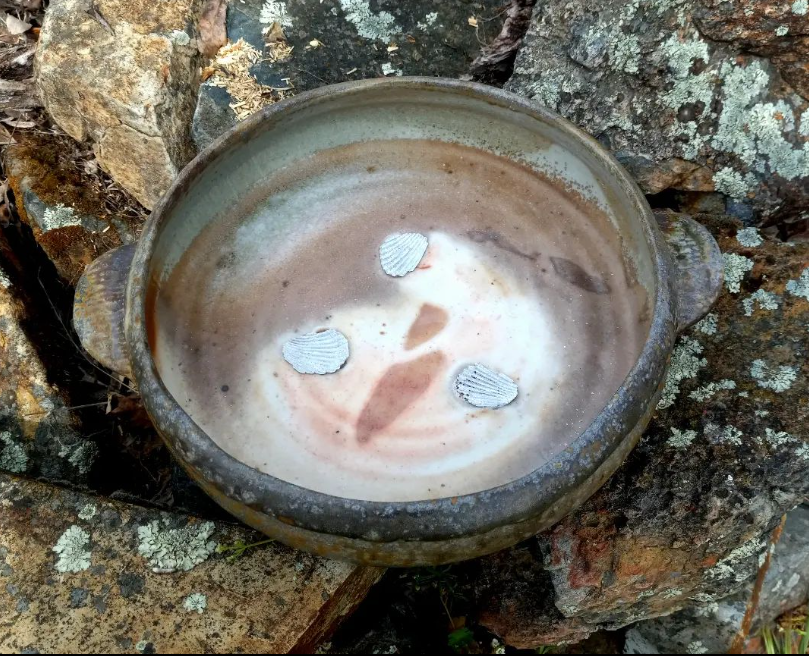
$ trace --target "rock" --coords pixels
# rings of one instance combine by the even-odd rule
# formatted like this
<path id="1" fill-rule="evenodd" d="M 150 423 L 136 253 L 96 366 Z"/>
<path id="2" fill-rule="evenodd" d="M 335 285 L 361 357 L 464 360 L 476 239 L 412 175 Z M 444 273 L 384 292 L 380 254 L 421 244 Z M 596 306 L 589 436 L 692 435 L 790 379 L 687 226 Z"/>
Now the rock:
<path id="1" fill-rule="evenodd" d="M 574 513 L 533 542 L 481 560 L 477 594 L 483 624 L 513 646 L 526 648 L 575 640 L 602 627 L 612 629 L 695 605 L 707 606 L 740 590 L 756 573 L 770 535 L 782 516 L 809 495 L 809 445 L 806 428 L 809 411 L 809 332 L 809 245 L 763 240 L 754 228 L 738 235 L 740 224 L 732 219 L 701 217 L 718 239 L 726 258 L 726 288 L 710 315 L 679 339 L 657 414 L 638 447 L 602 489 Z"/>
<path id="2" fill-rule="evenodd" d="M 48 113 L 61 128 L 76 140 L 91 142 L 99 163 L 117 183 L 130 192 L 147 208 L 152 209 L 193 153 L 188 135 L 197 95 L 200 59 L 196 44 L 198 19 L 202 0 L 179 0 L 157 4 L 148 0 L 55 0 L 49 5 L 41 32 L 35 63 L 37 86 Z"/>
<path id="3" fill-rule="evenodd" d="M 7 653 L 146 653 L 308 653 L 348 615 L 378 579 L 382 571 L 320 559 L 273 544 L 217 554 L 216 546 L 250 545 L 263 539 L 254 532 L 222 522 L 209 522 L 102 499 L 0 474 L 0 621 L 6 629 L 0 637 L 0 651 Z"/>
<path id="4" fill-rule="evenodd" d="M 234 101 L 226 89 L 207 82 L 200 86 L 198 101 L 193 118 L 191 135 L 196 148 L 201 151 L 234 125 L 237 121 L 236 115 L 230 106 Z"/>
<path id="5" fill-rule="evenodd" d="M 809 14 L 785 1 L 777 6 L 756 0 L 729 3 L 718 0 L 654 0 L 648 8 L 635 0 L 551 0 L 535 4 L 533 21 L 524 41 L 507 88 L 540 102 L 563 115 L 596 138 L 625 161 L 646 193 L 657 193 L 665 189 L 722 192 L 729 200 L 748 202 L 758 224 L 804 219 L 809 205 Z"/>
<path id="6" fill-rule="evenodd" d="M 31 227 L 36 240 L 53 263 L 61 279 L 70 286 L 75 285 L 87 265 L 106 251 L 125 243 L 134 243 L 140 232 L 142 221 L 140 209 L 135 202 L 128 203 L 123 193 L 115 194 L 106 189 L 102 177 L 84 169 L 94 170 L 95 162 L 84 157 L 72 140 L 63 136 L 31 133 L 18 137 L 18 144 L 7 148 L 4 157 L 4 167 L 17 199 L 17 208 L 23 221 Z"/>
<path id="7" fill-rule="evenodd" d="M 271 61 L 258 61 L 250 70 L 251 77 L 266 87 L 289 89 L 282 95 L 265 90 L 264 104 L 269 104 L 294 93 L 333 83 L 392 75 L 416 75 L 458 77 L 468 75 L 470 65 L 480 51 L 482 42 L 489 42 L 497 36 L 503 24 L 501 0 L 415 0 L 405 3 L 383 0 L 374 3 L 367 0 L 292 0 L 283 1 L 246 0 L 229 4 L 227 20 L 228 38 L 232 44 L 242 39 Z M 195 142 L 199 150 L 209 144 L 212 138 L 219 135 L 228 117 L 232 126 L 236 121 L 235 113 L 228 115 L 225 107 L 245 100 L 231 89 L 232 100 L 211 93 L 209 82 L 201 86 L 193 130 Z M 275 49 L 266 43 L 262 32 L 269 29 L 274 22 L 278 22 L 292 51 Z M 470 17 L 477 17 L 477 29 L 469 24 Z"/>
<path id="8" fill-rule="evenodd" d="M 753 586 L 750 582 L 740 593 L 704 607 L 686 609 L 672 615 L 638 623 L 626 633 L 627 647 L 624 653 L 697 653 L 695 649 L 704 649 L 703 653 L 727 653 L 741 628 L 743 619 L 751 600 Z M 809 594 L 809 507 L 801 506 L 788 514 L 783 534 L 775 549 L 761 592 L 751 634 L 757 633 L 761 626 L 770 623 L 785 612 L 805 603 Z"/>
<path id="9" fill-rule="evenodd" d="M 30 340 L 23 327 L 30 320 L 23 306 L 12 294 L 14 285 L 8 275 L 0 269 L 0 470 L 77 484 L 85 483 L 93 466 L 97 451 L 94 443 L 79 435 L 77 418 L 67 409 L 67 395 L 52 383 L 35 346 Z"/>

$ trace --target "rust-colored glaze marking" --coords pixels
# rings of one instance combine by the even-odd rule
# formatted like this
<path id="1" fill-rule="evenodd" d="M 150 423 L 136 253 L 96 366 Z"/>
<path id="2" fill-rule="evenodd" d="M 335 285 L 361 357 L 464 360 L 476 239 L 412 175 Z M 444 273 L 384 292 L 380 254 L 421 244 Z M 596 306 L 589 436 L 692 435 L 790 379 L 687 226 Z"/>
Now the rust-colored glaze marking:
<path id="1" fill-rule="evenodd" d="M 410 350 L 428 341 L 443 330 L 446 326 L 449 319 L 449 314 L 443 309 L 433 304 L 425 303 L 421 308 L 418 316 L 410 328 L 405 343 L 405 349 Z"/>
<path id="2" fill-rule="evenodd" d="M 378 382 L 359 417 L 357 424 L 357 440 L 361 443 L 367 443 L 378 433 L 387 428 L 419 398 L 425 393 L 435 378 L 436 374 L 447 359 L 442 352 L 436 351 L 424 355 L 412 361 L 395 365 L 389 368 Z"/>

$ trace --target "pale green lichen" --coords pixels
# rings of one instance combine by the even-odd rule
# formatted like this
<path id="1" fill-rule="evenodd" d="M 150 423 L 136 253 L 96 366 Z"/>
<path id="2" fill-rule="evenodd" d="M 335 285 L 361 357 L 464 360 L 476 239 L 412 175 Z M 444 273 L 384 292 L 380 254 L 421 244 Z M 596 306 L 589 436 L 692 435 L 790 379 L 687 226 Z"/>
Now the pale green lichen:
<path id="1" fill-rule="evenodd" d="M 6 274 L 0 269 L 0 288 L 6 289 L 10 288 L 12 284 L 10 280 Z"/>
<path id="2" fill-rule="evenodd" d="M 745 316 L 752 316 L 756 302 L 760 309 L 770 311 L 778 309 L 780 302 L 780 297 L 776 294 L 763 289 L 759 289 L 748 297 L 742 301 Z"/>
<path id="3" fill-rule="evenodd" d="M 261 10 L 260 14 L 259 21 L 264 24 L 270 25 L 277 22 L 283 27 L 291 27 L 293 24 L 291 17 L 288 12 L 286 3 L 273 0 L 266 0 Z"/>
<path id="4" fill-rule="evenodd" d="M 183 47 L 190 45 L 191 39 L 190 35 L 186 32 L 182 30 L 174 30 L 169 34 L 169 38 L 172 42 L 175 45 Z"/>
<path id="5" fill-rule="evenodd" d="M 746 391 L 740 391 L 739 393 L 738 391 L 738 396 L 743 398 L 747 398 L 749 397 L 749 393 Z"/>
<path id="6" fill-rule="evenodd" d="M 809 108 L 807 108 L 802 114 L 800 119 L 799 134 L 805 137 L 809 137 Z"/>
<path id="7" fill-rule="evenodd" d="M 766 410 L 760 410 L 758 409 L 754 411 L 755 416 L 758 417 L 762 418 L 767 416 L 771 413 L 770 412 Z"/>
<path id="8" fill-rule="evenodd" d="M 0 470 L 4 470 L 12 473 L 23 473 L 27 470 L 29 462 L 29 458 L 24 446 L 15 441 L 9 431 L 0 432 L 0 444 L 3 446 L 0 449 Z"/>
<path id="9" fill-rule="evenodd" d="M 91 470 L 98 454 L 98 446 L 93 442 L 83 439 L 67 444 L 61 444 L 58 454 L 61 457 L 67 459 L 81 474 L 88 474 Z"/>
<path id="10" fill-rule="evenodd" d="M 780 366 L 776 368 L 770 366 L 760 359 L 756 359 L 751 366 L 751 375 L 760 387 L 780 393 L 790 389 L 797 378 L 797 372 L 793 367 L 785 366 Z"/>
<path id="11" fill-rule="evenodd" d="M 85 530 L 78 526 L 72 525 L 64 532 L 52 549 L 58 556 L 55 566 L 56 570 L 61 573 L 77 573 L 87 570 L 91 564 L 91 552 L 89 548 L 90 536 Z"/>
<path id="12" fill-rule="evenodd" d="M 491 642 L 491 654 L 502 655 L 506 654 L 506 647 L 500 641 L 495 638 L 493 638 Z"/>
<path id="13" fill-rule="evenodd" d="M 418 22 L 417 25 L 418 29 L 424 31 L 428 29 L 433 26 L 436 22 L 438 18 L 438 12 L 432 12 L 427 14 L 423 20 Z"/>
<path id="14" fill-rule="evenodd" d="M 578 82 L 556 74 L 543 76 L 537 81 L 531 84 L 528 89 L 529 96 L 543 105 L 554 110 L 558 108 L 562 92 L 570 93 L 574 93 L 579 90 Z"/>
<path id="15" fill-rule="evenodd" d="M 807 14 L 807 11 L 809 11 L 809 0 L 795 0 L 791 6 L 791 10 L 793 14 L 802 16 Z"/>
<path id="16" fill-rule="evenodd" d="M 207 607 L 207 596 L 200 593 L 193 593 L 186 598 L 184 602 L 184 607 L 187 612 L 196 612 L 199 614 L 203 614 Z"/>
<path id="17" fill-rule="evenodd" d="M 687 645 L 686 650 L 686 654 L 692 654 L 697 655 L 704 654 L 708 654 L 709 650 L 704 645 L 701 641 L 693 641 Z"/>
<path id="18" fill-rule="evenodd" d="M 704 432 L 706 437 L 708 437 L 711 441 L 722 444 L 729 444 L 735 446 L 741 446 L 744 434 L 737 428 L 730 425 L 722 426 L 712 423 L 708 423 L 705 427 Z"/>
<path id="19" fill-rule="evenodd" d="M 667 441 L 667 445 L 679 449 L 686 448 L 696 439 L 697 435 L 696 431 L 690 430 L 681 431 L 673 427 L 671 428 L 672 436 Z"/>
<path id="20" fill-rule="evenodd" d="M 209 540 L 215 529 L 214 523 L 208 522 L 190 525 L 180 528 L 171 528 L 168 519 L 161 521 L 155 520 L 146 525 L 138 528 L 138 553 L 149 561 L 153 571 L 160 573 L 169 573 L 177 571 L 188 571 L 206 560 L 216 549 L 217 543 Z"/>
<path id="21" fill-rule="evenodd" d="M 754 227 L 748 227 L 737 231 L 736 240 L 737 238 L 738 243 L 745 247 L 750 248 L 758 247 L 763 243 L 763 239 L 760 234 L 758 229 Z"/>
<path id="22" fill-rule="evenodd" d="M 145 652 L 149 645 L 149 643 L 145 640 L 141 640 L 135 645 L 135 649 L 139 652 L 141 653 Z"/>
<path id="23" fill-rule="evenodd" d="M 618 32 L 610 37 L 608 41 L 608 51 L 610 63 L 613 68 L 628 73 L 637 73 L 639 69 L 640 53 L 640 43 L 635 35 Z"/>
<path id="24" fill-rule="evenodd" d="M 702 60 L 707 64 L 710 57 L 707 43 L 698 38 L 684 41 L 674 34 L 660 46 L 658 53 L 663 57 L 666 64 L 674 77 L 680 79 L 688 77 L 694 60 Z"/>
<path id="25" fill-rule="evenodd" d="M 789 26 L 785 25 L 780 25 L 782 26 L 777 27 L 774 33 L 778 36 L 784 36 L 788 34 L 789 32 Z"/>
<path id="26" fill-rule="evenodd" d="M 750 573 L 747 569 L 739 566 L 746 560 L 753 557 L 758 557 L 765 548 L 765 542 L 759 538 L 753 538 L 731 552 L 728 556 L 721 560 L 712 568 L 706 572 L 707 578 L 711 580 L 732 578 L 739 583 L 744 582 L 748 577 Z"/>
<path id="27" fill-rule="evenodd" d="M 672 406 L 680 391 L 680 383 L 684 380 L 695 377 L 700 369 L 708 364 L 706 359 L 698 357 L 704 350 L 702 345 L 697 341 L 688 337 L 682 337 L 674 349 L 661 398 L 657 405 L 657 409 L 664 409 Z"/>
<path id="28" fill-rule="evenodd" d="M 389 62 L 382 63 L 382 71 L 385 76 L 395 75 L 400 77 L 402 74 L 402 70 L 395 68 L 393 64 Z"/>
<path id="29" fill-rule="evenodd" d="M 359 35 L 370 40 L 388 40 L 397 33 L 401 33 L 401 29 L 396 23 L 394 16 L 388 12 L 382 11 L 375 13 L 371 10 L 368 0 L 338 0 L 347 18 L 355 27 Z"/>
<path id="30" fill-rule="evenodd" d="M 723 379 L 716 383 L 710 383 L 699 388 L 693 391 L 689 394 L 689 398 L 693 399 L 699 402 L 703 402 L 713 397 L 719 390 L 732 390 L 736 388 L 736 384 L 733 380 Z"/>
<path id="31" fill-rule="evenodd" d="M 798 280 L 791 280 L 787 282 L 786 287 L 787 292 L 794 296 L 803 298 L 809 301 L 809 267 L 807 267 L 801 274 Z"/>
<path id="32" fill-rule="evenodd" d="M 58 204 L 54 206 L 46 208 L 42 217 L 38 222 L 43 232 L 69 227 L 78 226 L 82 225 L 81 218 L 77 215 L 72 207 L 68 207 L 62 204 Z"/>
<path id="33" fill-rule="evenodd" d="M 736 294 L 741 291 L 741 283 L 745 276 L 754 267 L 754 263 L 750 258 L 733 253 L 723 253 L 724 265 L 724 279 L 726 288 L 732 293 Z"/>
<path id="34" fill-rule="evenodd" d="M 709 313 L 700 321 L 695 325 L 695 329 L 708 336 L 716 334 L 718 326 L 718 319 L 717 315 L 713 313 Z"/>
<path id="35" fill-rule="evenodd" d="M 790 434 L 784 431 L 775 431 L 770 428 L 766 428 L 763 440 L 771 446 L 776 448 L 795 441 L 797 440 Z M 759 441 L 762 441 L 761 437 Z"/>
<path id="36" fill-rule="evenodd" d="M 804 444 L 796 450 L 796 455 L 800 458 L 804 460 L 809 461 L 809 444 Z"/>
<path id="37" fill-rule="evenodd" d="M 724 167 L 713 173 L 713 179 L 715 190 L 736 199 L 741 199 L 746 197 L 755 183 L 755 178 L 749 174 L 746 176 L 737 171 L 729 167 Z"/>
<path id="38" fill-rule="evenodd" d="M 97 510 L 96 506 L 93 504 L 86 504 L 81 510 L 78 514 L 79 519 L 86 521 L 88 521 L 95 517 Z"/>
<path id="39" fill-rule="evenodd" d="M 663 592 L 661 596 L 666 599 L 670 599 L 678 597 L 684 594 L 683 590 L 678 588 L 672 588 Z"/>

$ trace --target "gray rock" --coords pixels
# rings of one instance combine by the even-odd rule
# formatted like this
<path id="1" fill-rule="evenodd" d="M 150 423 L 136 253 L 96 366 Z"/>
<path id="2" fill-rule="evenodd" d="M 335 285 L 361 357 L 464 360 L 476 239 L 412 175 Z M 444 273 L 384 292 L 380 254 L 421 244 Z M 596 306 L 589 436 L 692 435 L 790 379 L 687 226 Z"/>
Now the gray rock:
<path id="1" fill-rule="evenodd" d="M 194 144 L 198 151 L 202 151 L 237 122 L 236 114 L 229 105 L 234 101 L 226 89 L 207 83 L 201 84 L 197 104 L 192 123 L 191 134 Z"/>
<path id="2" fill-rule="evenodd" d="M 477 594 L 481 622 L 512 646 L 524 648 L 575 641 L 601 628 L 613 629 L 696 605 L 707 607 L 743 589 L 757 572 L 772 532 L 783 516 L 809 496 L 809 443 L 807 439 L 809 360 L 809 294 L 806 290 L 809 245 L 751 240 L 737 234 L 741 224 L 725 217 L 705 219 L 726 256 L 726 286 L 710 316 L 679 338 L 658 412 L 638 445 L 615 475 L 585 504 L 538 539 L 480 561 Z"/>
<path id="3" fill-rule="evenodd" d="M 246 0 L 229 5 L 227 19 L 228 38 L 233 44 L 242 38 L 266 57 L 268 53 L 262 33 L 275 19 L 281 23 L 292 52 L 289 58 L 274 63 L 262 59 L 250 68 L 250 74 L 263 86 L 275 88 L 292 87 L 288 95 L 332 83 L 391 75 L 415 75 L 459 77 L 468 75 L 470 65 L 480 51 L 481 43 L 492 40 L 499 32 L 503 24 L 501 0 L 414 0 L 404 3 L 387 0 L 288 0 L 284 3 L 259 0 Z M 209 82 L 201 86 L 192 130 L 196 147 L 201 148 L 236 122 L 234 116 L 225 108 L 233 101 L 212 93 Z M 478 28 L 469 24 L 470 17 L 477 18 Z M 268 93 L 268 103 L 276 99 Z"/>
<path id="4" fill-rule="evenodd" d="M 729 199 L 730 212 L 751 223 L 800 220 L 809 210 L 809 77 L 805 72 L 809 54 L 809 12 L 792 12 L 791 3 L 774 4 L 757 0 L 732 3 L 713 0 L 655 0 L 647 4 L 631 0 L 550 0 L 536 4 L 532 24 L 520 50 L 508 89 L 534 99 L 567 117 L 621 157 L 647 194 L 669 189 L 697 192 L 719 191 Z"/>
<path id="5" fill-rule="evenodd" d="M 638 623 L 627 632 L 626 654 L 655 653 L 727 653 L 740 628 L 751 597 L 753 586 L 752 581 L 738 594 L 705 606 L 686 609 L 672 615 Z M 752 627 L 753 634 L 785 612 L 806 602 L 809 597 L 809 507 L 801 506 L 789 513 L 783 534 L 775 549 L 768 572 L 765 578 Z"/>

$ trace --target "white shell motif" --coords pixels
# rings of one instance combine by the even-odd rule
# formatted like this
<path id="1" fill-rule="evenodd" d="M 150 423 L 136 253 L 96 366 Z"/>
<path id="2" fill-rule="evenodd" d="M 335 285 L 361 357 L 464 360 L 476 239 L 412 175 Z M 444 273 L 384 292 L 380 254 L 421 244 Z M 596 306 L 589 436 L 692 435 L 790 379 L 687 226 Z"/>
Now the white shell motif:
<path id="1" fill-rule="evenodd" d="M 306 334 L 294 338 L 283 344 L 283 357 L 297 372 L 304 374 L 327 374 L 336 372 L 344 365 L 349 356 L 349 346 L 347 338 L 340 332 L 334 329 L 328 329 L 323 331 Z"/>
<path id="2" fill-rule="evenodd" d="M 474 364 L 464 368 L 458 375 L 455 381 L 454 388 L 457 395 L 473 406 L 481 408 L 500 408 L 512 402 L 518 396 L 518 388 L 516 383 L 509 377 L 480 364 Z"/>
<path id="3" fill-rule="evenodd" d="M 428 238 L 420 233 L 396 233 L 388 236 L 382 243 L 379 252 L 381 265 L 386 274 L 395 277 L 401 277 L 415 270 L 421 261 L 428 247 Z"/>

